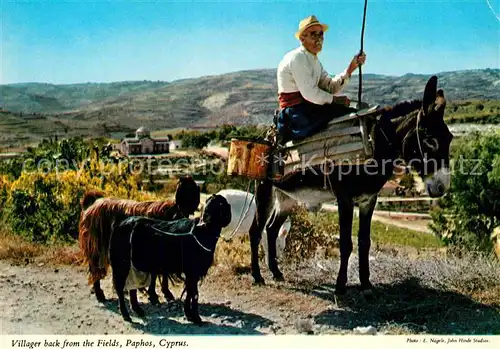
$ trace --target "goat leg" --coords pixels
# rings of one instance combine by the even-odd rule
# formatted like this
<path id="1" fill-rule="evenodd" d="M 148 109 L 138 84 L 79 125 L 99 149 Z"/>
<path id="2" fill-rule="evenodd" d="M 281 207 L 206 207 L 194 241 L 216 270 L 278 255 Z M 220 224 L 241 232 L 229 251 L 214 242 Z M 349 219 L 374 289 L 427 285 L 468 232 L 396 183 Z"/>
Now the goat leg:
<path id="1" fill-rule="evenodd" d="M 124 320 L 128 322 L 132 322 L 131 318 L 129 314 L 125 303 L 124 290 L 125 283 L 126 279 L 126 275 L 124 278 L 119 272 L 113 271 L 113 281 L 115 290 L 117 293 L 119 301 L 119 309 L 122 316 Z"/>
<path id="2" fill-rule="evenodd" d="M 165 298 L 167 301 L 168 302 L 174 301 L 175 299 L 174 295 L 173 295 L 169 289 L 168 282 L 168 277 L 166 276 L 162 276 L 161 279 L 161 288 Z"/>
<path id="3" fill-rule="evenodd" d="M 100 286 L 100 280 L 97 280 L 93 285 L 93 290 L 95 295 L 98 302 L 104 303 L 106 300 L 104 293 Z"/>
<path id="4" fill-rule="evenodd" d="M 143 317 L 145 316 L 145 314 L 143 310 L 141 308 L 138 302 L 137 295 L 137 290 L 130 290 L 129 292 L 131 307 L 138 316 Z"/>
<path id="5" fill-rule="evenodd" d="M 131 318 L 128 311 L 126 307 L 124 293 L 127 277 L 128 277 L 131 265 L 130 257 L 120 249 L 116 247 L 114 248 L 110 248 L 110 254 L 111 266 L 113 273 L 113 285 L 118 296 L 119 300 L 119 306 L 120 312 L 124 320 L 128 322 L 132 322 Z M 112 243 L 111 246 L 115 246 Z M 127 248 L 130 250 L 130 247 Z"/>
<path id="6" fill-rule="evenodd" d="M 198 325 L 201 325 L 203 322 L 199 314 L 198 303 L 199 296 L 197 288 L 197 282 L 195 285 L 195 292 L 191 300 L 192 300 L 191 308 L 192 316 L 193 319 L 191 321 Z"/>
<path id="7" fill-rule="evenodd" d="M 159 304 L 159 299 L 157 294 L 156 293 L 156 282 L 157 274 L 155 273 L 151 273 L 151 282 L 147 292 L 148 293 L 148 297 L 151 304 L 155 305 Z"/>
<path id="8" fill-rule="evenodd" d="M 198 310 L 198 298 L 197 279 L 186 275 L 186 287 L 187 291 L 186 298 L 184 304 L 184 312 L 187 320 L 201 326 L 202 322 L 203 323 L 199 315 Z"/>

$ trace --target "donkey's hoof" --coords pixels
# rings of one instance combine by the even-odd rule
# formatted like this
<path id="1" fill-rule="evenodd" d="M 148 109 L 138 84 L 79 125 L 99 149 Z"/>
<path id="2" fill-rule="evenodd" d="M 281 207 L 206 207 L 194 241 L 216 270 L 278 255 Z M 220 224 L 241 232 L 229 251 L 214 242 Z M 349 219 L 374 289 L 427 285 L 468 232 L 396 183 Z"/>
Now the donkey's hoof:
<path id="1" fill-rule="evenodd" d="M 276 281 L 281 282 L 285 281 L 285 279 L 282 273 L 281 272 L 279 273 L 273 274 L 273 279 Z"/>
<path id="2" fill-rule="evenodd" d="M 254 276 L 254 279 L 253 284 L 256 285 L 265 285 L 265 281 L 263 277 L 259 275 L 260 276 Z"/>
<path id="3" fill-rule="evenodd" d="M 204 323 L 203 322 L 199 315 L 185 314 L 186 318 L 186 320 L 195 324 L 199 326 L 200 326 Z"/>
<path id="4" fill-rule="evenodd" d="M 366 298 L 371 298 L 373 295 L 373 284 L 372 286 L 371 282 L 368 281 L 366 282 L 362 282 L 360 286 L 360 291 L 362 295 Z"/>
<path id="5" fill-rule="evenodd" d="M 128 315 L 124 316 L 122 316 L 124 321 L 126 322 L 130 322 L 131 324 L 132 320 L 131 317 Z"/>

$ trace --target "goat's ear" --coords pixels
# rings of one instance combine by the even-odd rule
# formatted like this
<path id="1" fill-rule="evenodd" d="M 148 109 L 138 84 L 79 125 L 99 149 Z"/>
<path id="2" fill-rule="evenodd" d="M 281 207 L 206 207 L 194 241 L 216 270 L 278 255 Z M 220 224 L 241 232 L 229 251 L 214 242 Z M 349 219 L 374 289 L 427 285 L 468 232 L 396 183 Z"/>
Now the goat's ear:
<path id="1" fill-rule="evenodd" d="M 424 115 L 428 114 L 429 107 L 435 103 L 437 94 L 437 80 L 438 80 L 437 76 L 432 76 L 428 81 L 425 87 L 422 105 Z"/>

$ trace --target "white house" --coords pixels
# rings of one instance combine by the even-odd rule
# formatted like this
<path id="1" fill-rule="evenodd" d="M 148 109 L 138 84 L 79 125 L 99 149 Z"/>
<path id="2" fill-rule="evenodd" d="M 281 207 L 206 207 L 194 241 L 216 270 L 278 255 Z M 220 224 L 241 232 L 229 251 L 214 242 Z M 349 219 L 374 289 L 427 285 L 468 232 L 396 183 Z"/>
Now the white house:
<path id="1" fill-rule="evenodd" d="M 182 148 L 182 141 L 180 140 L 171 140 L 169 143 L 170 151 Z"/>
<path id="2" fill-rule="evenodd" d="M 133 138 L 125 138 L 121 141 L 120 145 L 120 149 L 123 154 L 128 155 L 151 154 L 155 154 L 168 153 L 170 148 L 170 138 L 152 138 L 149 131 L 144 127 L 140 127 L 136 132 L 136 136 Z"/>

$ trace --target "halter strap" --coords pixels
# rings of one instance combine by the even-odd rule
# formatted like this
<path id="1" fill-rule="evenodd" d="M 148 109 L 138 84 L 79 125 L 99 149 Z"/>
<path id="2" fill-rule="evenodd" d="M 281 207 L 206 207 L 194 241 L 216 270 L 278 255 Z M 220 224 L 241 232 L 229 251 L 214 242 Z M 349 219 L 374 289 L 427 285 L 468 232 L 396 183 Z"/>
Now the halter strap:
<path id="1" fill-rule="evenodd" d="M 423 161 L 426 161 L 426 158 L 422 149 L 420 140 L 419 131 L 419 124 L 421 115 L 423 111 L 423 109 L 420 109 L 417 115 L 416 130 L 417 137 L 417 141 L 420 153 Z"/>

